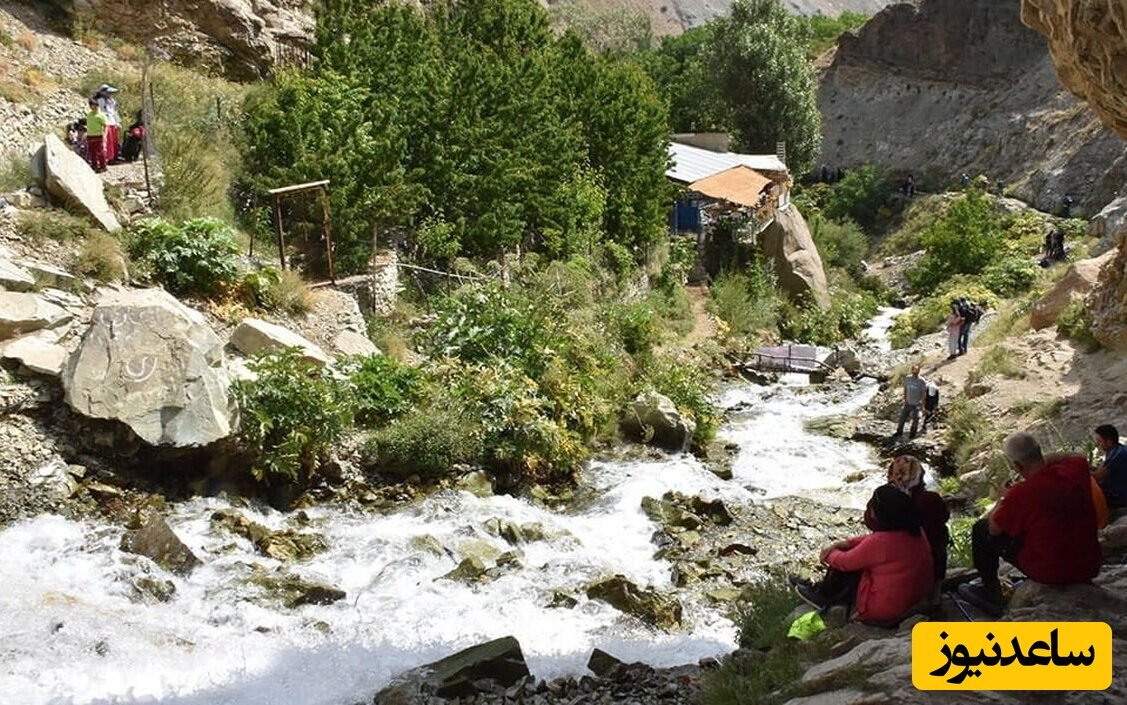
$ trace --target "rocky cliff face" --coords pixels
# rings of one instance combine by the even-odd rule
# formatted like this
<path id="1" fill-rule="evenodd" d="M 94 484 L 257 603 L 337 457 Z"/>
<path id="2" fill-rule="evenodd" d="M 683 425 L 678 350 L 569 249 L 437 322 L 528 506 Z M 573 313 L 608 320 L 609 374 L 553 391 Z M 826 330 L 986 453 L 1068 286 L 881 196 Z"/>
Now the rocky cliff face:
<path id="1" fill-rule="evenodd" d="M 1061 81 L 1074 93 L 1089 103 L 1106 125 L 1127 138 L 1127 4 L 1121 0 L 1021 0 L 1022 19 L 1031 27 L 1045 35 Z M 1111 232 L 1097 232 L 1103 239 L 1116 242 L 1118 254 L 1101 272 L 1100 283 L 1088 302 L 1093 320 L 1093 332 L 1104 345 L 1117 350 L 1127 350 L 1127 228 L 1122 217 L 1099 220 L 1096 225 L 1110 226 Z"/>
<path id="2" fill-rule="evenodd" d="M 311 0 L 52 0 L 52 4 L 69 13 L 71 19 L 109 35 L 120 37 L 142 46 L 151 46 L 178 62 L 218 70 L 232 78 L 248 80 L 262 76 L 273 62 L 280 43 L 288 38 L 307 39 L 312 29 Z"/>
<path id="3" fill-rule="evenodd" d="M 963 172 L 1002 180 L 1011 193 L 1043 209 L 1056 211 L 1065 193 L 1073 194 L 1080 212 L 1093 213 L 1114 197 L 1127 179 L 1127 143 L 1099 123 L 1095 113 L 1059 86 L 1045 39 L 1022 24 L 1018 4 L 988 0 L 917 0 L 887 7 L 855 34 L 843 37 L 831 65 L 822 74 L 818 97 L 825 124 L 821 161 L 834 167 L 876 162 L 893 169 L 913 172 L 924 190 L 954 185 Z"/>
<path id="4" fill-rule="evenodd" d="M 1071 91 L 1088 102 L 1108 126 L 1127 138 L 1127 3 L 1117 0 L 1021 0 L 1022 18 L 1028 25 L 1045 35 L 1061 81 Z"/>

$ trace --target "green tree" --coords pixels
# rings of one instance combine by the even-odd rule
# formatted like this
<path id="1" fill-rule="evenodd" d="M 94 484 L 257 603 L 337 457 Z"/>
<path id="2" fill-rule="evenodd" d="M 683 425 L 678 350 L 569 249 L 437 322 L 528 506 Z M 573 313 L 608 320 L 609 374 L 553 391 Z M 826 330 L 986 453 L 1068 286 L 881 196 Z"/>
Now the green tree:
<path id="1" fill-rule="evenodd" d="M 711 37 L 710 24 L 688 30 L 681 35 L 664 37 L 658 47 L 640 53 L 637 59 L 654 81 L 668 106 L 673 132 L 691 132 L 715 130 L 727 131 L 727 126 L 723 120 L 723 110 L 716 87 L 702 61 L 704 50 Z"/>
<path id="2" fill-rule="evenodd" d="M 978 274 L 995 260 L 1004 247 L 1005 231 L 994 211 L 993 202 L 978 188 L 972 188 L 955 200 L 943 215 L 935 220 L 922 235 L 921 243 L 927 250 L 924 257 L 914 269 L 909 271 L 909 281 L 917 291 L 929 291 L 957 274 Z"/>
<path id="3" fill-rule="evenodd" d="M 813 167 L 820 146 L 821 132 L 820 115 L 817 107 L 812 69 L 805 56 L 805 46 L 799 24 L 778 0 L 738 0 L 732 6 L 731 18 L 716 20 L 704 55 L 705 69 L 714 75 L 719 94 L 726 112 L 726 121 L 733 128 L 739 149 L 754 153 L 774 153 L 778 142 L 786 142 L 789 166 L 795 173 L 805 173 Z"/>

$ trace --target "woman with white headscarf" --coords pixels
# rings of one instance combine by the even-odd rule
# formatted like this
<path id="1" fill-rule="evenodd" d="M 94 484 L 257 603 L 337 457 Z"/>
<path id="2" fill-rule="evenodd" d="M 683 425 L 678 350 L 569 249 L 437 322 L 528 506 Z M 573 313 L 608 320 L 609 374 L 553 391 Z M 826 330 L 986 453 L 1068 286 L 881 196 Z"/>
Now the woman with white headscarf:
<path id="1" fill-rule="evenodd" d="M 104 150 L 106 162 L 115 162 L 119 160 L 120 129 L 120 119 L 117 102 L 114 94 L 119 90 L 108 84 L 102 84 L 94 97 L 106 119 L 106 124 L 104 140 Z"/>

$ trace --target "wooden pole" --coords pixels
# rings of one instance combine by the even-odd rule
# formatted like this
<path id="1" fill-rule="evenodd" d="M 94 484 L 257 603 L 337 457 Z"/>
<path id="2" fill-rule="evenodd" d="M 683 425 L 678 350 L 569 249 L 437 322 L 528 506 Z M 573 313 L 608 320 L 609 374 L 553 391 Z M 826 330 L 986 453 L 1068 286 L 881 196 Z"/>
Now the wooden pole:
<path id="1" fill-rule="evenodd" d="M 318 190 L 323 213 L 323 234 L 326 244 L 328 271 L 330 280 L 335 285 L 335 275 L 332 249 L 333 251 L 331 219 L 328 205 L 327 190 L 325 186 L 321 186 Z"/>
<path id="2" fill-rule="evenodd" d="M 146 94 L 150 86 L 149 80 L 150 58 L 146 53 L 146 59 L 142 71 L 141 98 L 142 102 L 141 115 L 144 129 L 141 149 L 145 181 L 147 206 L 152 207 L 154 199 L 152 189 L 148 157 L 151 140 L 151 128 L 152 110 L 151 106 L 146 106 Z"/>
<path id="3" fill-rule="evenodd" d="M 278 248 L 281 267 L 282 271 L 287 269 L 284 248 L 285 247 L 279 196 L 276 193 L 273 197 L 274 205 L 274 218 L 276 227 Z"/>

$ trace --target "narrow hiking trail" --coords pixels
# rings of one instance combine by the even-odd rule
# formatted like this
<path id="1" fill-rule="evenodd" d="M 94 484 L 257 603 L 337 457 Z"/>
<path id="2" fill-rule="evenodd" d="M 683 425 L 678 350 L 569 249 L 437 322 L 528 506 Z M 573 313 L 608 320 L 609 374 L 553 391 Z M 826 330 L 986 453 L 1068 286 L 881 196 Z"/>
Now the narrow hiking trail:
<path id="1" fill-rule="evenodd" d="M 693 318 L 693 327 L 681 343 L 689 349 L 706 340 L 716 337 L 719 331 L 715 319 L 707 310 L 707 302 L 709 298 L 709 289 L 705 284 L 685 286 L 691 302 Z"/>

